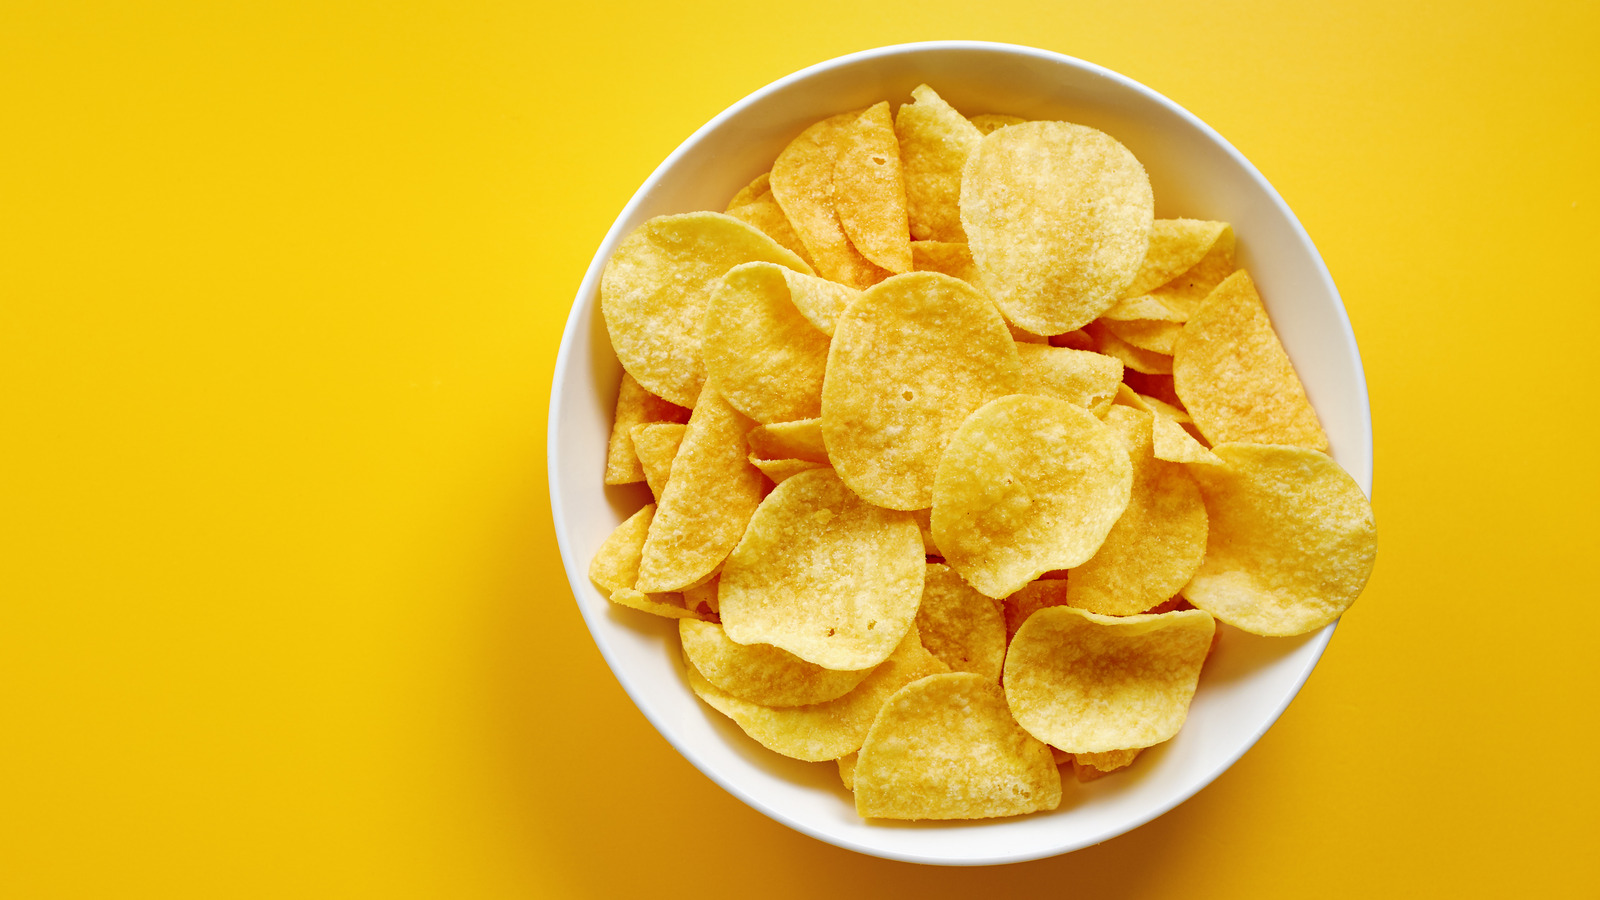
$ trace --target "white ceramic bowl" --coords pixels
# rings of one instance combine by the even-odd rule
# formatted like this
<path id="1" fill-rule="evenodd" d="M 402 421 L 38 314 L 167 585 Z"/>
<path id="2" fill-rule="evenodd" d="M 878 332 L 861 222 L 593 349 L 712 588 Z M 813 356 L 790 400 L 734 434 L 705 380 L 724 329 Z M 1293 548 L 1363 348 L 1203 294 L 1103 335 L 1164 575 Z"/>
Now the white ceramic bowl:
<path id="1" fill-rule="evenodd" d="M 881 101 L 906 102 L 914 86 L 925 81 L 963 113 L 1010 113 L 1032 119 L 1062 119 L 1100 128 L 1128 146 L 1150 172 L 1158 214 L 1231 221 L 1238 235 L 1240 264 L 1249 268 L 1331 438 L 1333 455 L 1371 495 L 1371 417 L 1358 350 L 1336 289 L 1306 232 L 1263 176 L 1216 132 L 1164 96 L 1113 72 L 1060 54 L 1016 46 L 973 42 L 939 42 L 889 47 L 846 56 L 800 71 L 751 94 L 702 127 L 657 168 L 622 211 L 593 258 L 571 310 L 557 362 L 550 408 L 549 481 L 556 532 L 572 589 L 599 650 L 642 713 L 699 770 L 753 808 L 807 835 L 866 854 L 923 863 L 966 865 L 1014 862 L 1056 855 L 1110 839 L 1162 814 L 1206 786 L 1254 744 L 1287 707 L 1322 654 L 1335 627 L 1294 639 L 1259 638 L 1229 629 L 1204 672 L 1186 724 L 1175 740 L 1146 752 L 1131 770 L 1084 786 L 1069 780 L 1058 811 L 980 823 L 870 824 L 860 819 L 832 764 L 801 763 L 770 753 L 693 696 L 681 675 L 674 622 L 612 606 L 586 576 L 589 559 L 610 530 L 648 498 L 639 489 L 604 488 L 603 463 L 620 369 L 608 341 L 597 301 L 601 272 L 614 247 L 636 226 L 654 215 L 721 208 L 730 196 L 765 169 L 791 138 L 822 117 Z"/>

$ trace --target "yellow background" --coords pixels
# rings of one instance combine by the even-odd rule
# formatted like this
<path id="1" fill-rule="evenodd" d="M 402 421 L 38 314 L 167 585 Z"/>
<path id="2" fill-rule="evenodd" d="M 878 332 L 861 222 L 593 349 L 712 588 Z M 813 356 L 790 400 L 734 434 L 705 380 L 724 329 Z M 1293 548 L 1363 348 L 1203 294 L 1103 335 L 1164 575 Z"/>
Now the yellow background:
<path id="1" fill-rule="evenodd" d="M 1592 625 L 1598 314 L 1600 22 L 1592 4 L 1569 2 L 949 2 L 748 4 L 742 2 L 73 4 L 9 0 L 0 9 L 0 889 L 4 897 L 657 897 L 1080 896 L 1177 897 L 1569 894 L 1597 884 L 1596 627 Z M 591 253 L 636 186 L 684 137 L 731 102 L 792 70 L 869 46 L 940 37 L 1022 42 L 1085 58 L 1147 83 L 1214 125 L 1266 174 L 1301 218 L 1342 290 L 1365 360 L 1375 421 L 1380 563 L 1303 693 L 1254 750 L 1195 799 L 1136 832 L 1063 858 L 991 869 L 939 870 L 864 858 L 793 833 L 743 806 L 689 766 L 646 724 L 605 668 L 572 602 L 553 540 L 545 479 L 546 410 L 558 335 Z"/>

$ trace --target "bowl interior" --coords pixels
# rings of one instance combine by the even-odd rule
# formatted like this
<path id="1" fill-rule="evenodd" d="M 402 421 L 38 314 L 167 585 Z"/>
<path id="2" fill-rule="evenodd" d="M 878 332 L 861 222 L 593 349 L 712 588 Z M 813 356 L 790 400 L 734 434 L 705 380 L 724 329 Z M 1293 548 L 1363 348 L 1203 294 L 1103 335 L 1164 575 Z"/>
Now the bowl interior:
<path id="1" fill-rule="evenodd" d="M 675 623 L 611 605 L 586 576 L 590 556 L 614 527 L 649 499 L 643 487 L 607 488 L 602 483 L 605 450 L 620 373 L 597 306 L 600 274 L 615 245 L 636 225 L 656 215 L 722 207 L 733 193 L 765 169 L 793 136 L 824 116 L 881 101 L 906 102 L 912 88 L 925 81 L 964 114 L 999 113 L 1073 121 L 1101 129 L 1127 145 L 1150 172 L 1159 216 L 1229 220 L 1237 231 L 1240 265 L 1249 268 L 1330 437 L 1333 455 L 1371 495 L 1371 420 L 1360 359 L 1341 301 L 1315 248 L 1286 205 L 1260 174 L 1215 132 L 1169 100 L 1119 75 L 1058 54 L 1007 45 L 945 42 L 884 48 L 834 60 L 795 74 L 752 94 L 700 129 L 660 166 L 624 209 L 594 257 L 571 310 L 555 373 L 550 414 L 549 477 L 556 531 L 573 592 L 601 653 L 638 707 L 671 744 L 707 776 L 762 813 L 823 841 L 881 857 L 939 864 L 983 864 L 1020 861 L 1063 853 L 1114 837 L 1159 815 L 1205 786 L 1255 743 L 1298 691 L 1331 638 L 1334 626 L 1295 639 L 1267 639 L 1229 629 L 1204 672 L 1186 724 L 1175 740 L 1146 752 L 1130 771 L 1082 786 L 1068 778 L 1060 810 L 1016 819 L 974 823 L 868 823 L 858 818 L 833 764 L 791 761 L 761 748 L 690 692 L 680 671 Z"/>

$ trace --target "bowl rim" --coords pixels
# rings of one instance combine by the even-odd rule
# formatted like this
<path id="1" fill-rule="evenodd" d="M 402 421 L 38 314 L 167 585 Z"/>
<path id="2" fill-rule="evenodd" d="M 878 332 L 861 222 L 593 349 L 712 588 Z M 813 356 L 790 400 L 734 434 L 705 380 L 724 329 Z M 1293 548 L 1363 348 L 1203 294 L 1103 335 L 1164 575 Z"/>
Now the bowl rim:
<path id="1" fill-rule="evenodd" d="M 547 483 L 556 538 L 574 601 L 587 586 L 588 563 L 562 525 L 567 502 L 558 465 L 562 458 L 560 431 L 564 416 L 562 390 L 571 358 L 591 327 L 586 298 L 596 297 L 603 269 L 632 218 L 666 176 L 708 136 L 728 122 L 777 93 L 829 71 L 886 57 L 946 51 L 976 51 L 1026 57 L 1072 68 L 1141 95 L 1187 123 L 1215 144 L 1261 191 L 1292 231 L 1292 238 L 1305 245 L 1321 287 L 1337 302 L 1340 334 L 1324 336 L 1324 340 L 1337 340 L 1354 365 L 1354 382 L 1349 387 L 1361 429 L 1359 445 L 1346 448 L 1361 460 L 1355 471 L 1347 470 L 1371 499 L 1373 491 L 1373 441 L 1369 388 L 1348 314 L 1325 263 L 1302 224 L 1264 175 L 1217 131 L 1175 101 L 1136 80 L 1086 60 L 1053 51 L 1010 43 L 968 40 L 939 40 L 885 45 L 828 59 L 790 73 L 744 96 L 699 127 L 651 171 L 612 222 L 586 270 L 565 323 L 552 377 L 547 436 Z M 669 745 L 715 784 L 764 815 L 816 840 L 871 856 L 914 863 L 963 866 L 1008 864 L 1062 855 L 1125 834 L 1169 812 L 1198 793 L 1235 764 L 1275 724 L 1302 689 L 1338 627 L 1338 619 L 1307 637 L 1314 649 L 1302 669 L 1294 673 L 1292 687 L 1260 726 L 1209 772 L 1146 813 L 1132 818 L 1107 833 L 1041 850 L 991 854 L 982 858 L 953 859 L 862 844 L 832 835 L 754 795 L 726 777 L 692 748 L 675 741 L 658 711 L 644 703 L 616 657 L 616 649 L 600 636 L 586 604 L 578 602 L 579 612 L 608 667 L 638 709 Z"/>

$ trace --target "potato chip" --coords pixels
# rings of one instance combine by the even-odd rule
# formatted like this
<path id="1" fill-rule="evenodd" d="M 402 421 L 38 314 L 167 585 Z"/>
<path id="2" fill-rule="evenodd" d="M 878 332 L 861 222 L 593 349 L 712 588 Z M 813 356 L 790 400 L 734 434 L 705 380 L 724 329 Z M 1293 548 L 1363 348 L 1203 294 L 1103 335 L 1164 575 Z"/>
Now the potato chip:
<path id="1" fill-rule="evenodd" d="M 1019 724 L 1037 739 L 1072 753 L 1094 753 L 1152 746 L 1173 737 L 1184 722 L 1215 627 L 1212 617 L 1202 610 L 1124 617 L 1101 616 L 1071 607 L 1051 607 L 1034 612 L 1018 631 L 1009 648 L 1003 679 L 1006 698 Z"/>
<path id="2" fill-rule="evenodd" d="M 830 340 L 801 314 L 792 301 L 783 267 L 760 261 L 735 267 L 724 276 L 722 285 L 714 292 L 705 314 L 703 356 L 708 379 L 731 405 L 757 422 L 777 422 L 820 416 L 822 386 Z"/>
<path id="3" fill-rule="evenodd" d="M 747 437 L 752 456 L 764 459 L 789 459 L 806 460 L 829 466 L 830 460 L 823 439 L 820 419 L 813 418 L 756 426 Z"/>
<path id="4" fill-rule="evenodd" d="M 933 241 L 914 241 L 911 245 L 914 271 L 938 272 L 961 280 L 976 287 L 979 277 L 968 246 L 964 243 Z"/>
<path id="5" fill-rule="evenodd" d="M 890 274 L 864 257 L 850 242 L 841 226 L 836 207 L 835 167 L 841 146 L 859 114 L 860 110 L 839 114 L 814 124 L 799 135 L 779 154 L 772 167 L 770 181 L 772 194 L 815 262 L 815 271 L 825 278 L 858 288 L 866 288 Z"/>
<path id="6" fill-rule="evenodd" d="M 1236 239 L 1231 227 L 1226 227 L 1218 236 L 1216 241 L 1199 263 L 1172 281 L 1151 291 L 1149 296 L 1160 302 L 1164 307 L 1176 311 L 1185 320 L 1195 312 L 1211 291 L 1235 270 L 1235 255 Z"/>
<path id="7" fill-rule="evenodd" d="M 1055 809 L 1061 802 L 1061 780 L 1048 746 L 1027 734 L 1015 721 L 999 686 L 986 677 L 965 672 L 926 677 L 899 690 L 883 707 L 860 749 L 854 772 L 857 813 L 868 818 L 916 820 L 994 818 Z"/>
<path id="8" fill-rule="evenodd" d="M 943 558 L 933 540 L 931 530 L 931 508 L 916 510 L 911 512 L 916 521 L 923 540 L 925 556 Z"/>
<path id="9" fill-rule="evenodd" d="M 1129 504 L 1093 557 L 1069 573 L 1067 604 L 1096 613 L 1123 616 L 1141 613 L 1171 598 L 1191 579 L 1206 552 L 1208 515 L 1198 487 L 1183 465 L 1153 457 L 1153 428 L 1157 415 L 1116 405 L 1109 410 L 1105 421 L 1125 442 L 1134 470 Z"/>
<path id="10" fill-rule="evenodd" d="M 717 688 L 690 664 L 685 667 L 690 686 L 701 699 L 736 722 L 753 739 L 784 756 L 807 761 L 830 761 L 858 750 L 887 700 L 904 686 L 925 677 L 949 672 L 945 665 L 923 649 L 914 628 L 908 631 L 890 656 L 872 669 L 858 686 L 834 700 L 804 706 L 773 708 L 742 700 Z"/>
<path id="11" fill-rule="evenodd" d="M 674 423 L 637 424 L 631 431 L 631 439 L 640 464 L 644 470 L 646 479 L 653 496 L 659 500 L 669 477 L 671 465 L 687 429 L 686 425 Z"/>
<path id="12" fill-rule="evenodd" d="M 825 464 L 808 460 L 790 459 L 761 459 L 751 455 L 750 462 L 775 484 L 779 484 L 800 472 L 829 467 Z"/>
<path id="13" fill-rule="evenodd" d="M 1072 754 L 1071 762 L 1076 780 L 1081 783 L 1090 782 L 1131 765 L 1135 758 L 1141 753 L 1143 748 L 1126 750 L 1110 751 L 1100 753 L 1086 753 Z"/>
<path id="14" fill-rule="evenodd" d="M 609 443 L 604 483 L 611 485 L 634 483 L 647 479 L 632 443 L 632 429 L 642 423 L 661 422 L 686 423 L 689 417 L 689 410 L 671 403 L 649 393 L 630 375 L 624 370 L 621 381 Z"/>
<path id="15" fill-rule="evenodd" d="M 1013 324 L 1039 334 L 1053 335 L 1081 328 L 1112 306 L 1137 273 L 1148 248 L 1153 218 L 1153 194 L 1144 168 L 1125 147 L 1101 131 L 1065 122 L 1028 122 L 1002 128 L 985 137 L 968 159 L 961 186 L 960 215 L 984 289 Z"/>
<path id="16" fill-rule="evenodd" d="M 767 482 L 758 469 L 747 463 L 745 438 L 754 423 L 727 403 L 712 387 L 705 388 L 701 394 L 673 463 L 644 547 L 637 588 L 645 592 L 678 591 L 709 576 L 735 546 L 763 496 Z"/>
<path id="17" fill-rule="evenodd" d="M 1049 336 L 1048 343 L 1052 346 L 1078 350 L 1095 351 L 1095 343 L 1092 337 L 1086 332 L 1080 329 L 1061 334 Z"/>
<path id="18" fill-rule="evenodd" d="M 770 182 L 770 171 L 760 174 L 738 192 L 729 202 L 723 211 L 731 214 L 738 207 L 744 206 L 764 196 L 770 196 L 771 189 Z"/>
<path id="19" fill-rule="evenodd" d="M 1033 612 L 1046 607 L 1067 605 L 1068 579 L 1051 578 L 1032 581 L 1002 600 L 1008 644 L 1022 624 Z"/>
<path id="20" fill-rule="evenodd" d="M 933 89 L 924 84 L 912 90 L 913 102 L 902 105 L 897 113 L 895 125 L 899 141 L 911 236 L 917 241 L 965 242 L 967 238 L 962 226 L 959 204 L 963 170 L 969 156 L 983 138 L 982 132 L 941 98 Z"/>
<path id="21" fill-rule="evenodd" d="M 906 195 L 901 172 L 899 146 L 887 101 L 869 107 L 843 133 L 834 172 L 834 201 L 842 229 L 856 249 L 871 262 L 893 273 L 911 272 L 912 264 Z"/>
<path id="22" fill-rule="evenodd" d="M 1255 634 L 1281 636 L 1300 634 L 1318 629 L 1337 619 L 1359 596 L 1375 562 L 1375 524 L 1370 504 L 1358 484 L 1326 454 L 1298 447 L 1251 444 L 1219 444 L 1212 449 L 1226 465 L 1191 469 L 1202 490 L 1210 518 L 1210 535 L 1205 561 L 1182 593 L 1189 601 L 1227 623 Z"/>
<path id="23" fill-rule="evenodd" d="M 770 237 L 781 246 L 793 253 L 814 269 L 814 260 L 773 195 L 768 192 L 745 204 L 729 210 L 727 214 L 746 222 Z"/>
<path id="24" fill-rule="evenodd" d="M 1175 423 L 1186 423 L 1193 421 L 1186 410 L 1157 398 L 1140 394 L 1125 382 L 1117 388 L 1114 400 L 1116 404 L 1151 413 Z"/>
<path id="25" fill-rule="evenodd" d="M 710 616 L 715 616 L 719 609 L 717 595 L 720 582 L 720 573 L 701 584 L 689 586 L 682 590 L 684 607 L 698 613 L 706 613 L 711 615 L 702 617 L 711 620 Z"/>
<path id="26" fill-rule="evenodd" d="M 682 595 L 676 592 L 647 594 L 636 589 L 620 588 L 611 592 L 609 599 L 615 604 L 659 616 L 678 619 L 699 618 L 701 614 L 687 608 L 683 603 Z"/>
<path id="27" fill-rule="evenodd" d="M 1147 374 L 1168 374 L 1172 372 L 1172 356 L 1141 349 L 1127 343 L 1106 328 L 1105 323 L 1097 321 L 1085 326 L 1084 331 L 1094 340 L 1094 348 L 1097 352 L 1117 358 L 1130 370 Z"/>
<path id="28" fill-rule="evenodd" d="M 747 223 L 721 213 L 699 212 L 655 217 L 642 224 L 620 243 L 605 267 L 600 288 L 600 306 L 614 348 L 623 367 L 650 393 L 683 407 L 693 407 L 705 377 L 700 351 L 703 318 L 712 294 L 726 272 L 741 263 L 764 260 L 810 274 L 810 269 L 801 259 Z"/>
<path id="29" fill-rule="evenodd" d="M 1123 292 L 1124 297 L 1135 297 L 1146 294 L 1173 281 L 1199 264 L 1222 237 L 1225 231 L 1231 232 L 1226 222 L 1179 219 L 1156 219 L 1152 225 L 1149 247 L 1134 280 Z"/>
<path id="30" fill-rule="evenodd" d="M 601 545 L 590 562 L 589 577 L 608 594 L 616 590 L 635 587 L 643 548 L 656 508 L 656 504 L 648 504 L 617 526 Z"/>
<path id="31" fill-rule="evenodd" d="M 914 273 L 895 277 L 863 293 L 840 318 L 831 347 L 822 401 L 822 430 L 832 464 L 846 484 L 867 501 L 890 509 L 911 510 L 931 507 L 935 471 L 947 441 L 968 414 L 990 400 L 1015 391 L 1019 365 L 1016 347 L 995 307 L 971 285 L 937 273 Z"/>
<path id="32" fill-rule="evenodd" d="M 789 287 L 789 299 L 804 317 L 819 330 L 831 337 L 834 331 L 838 315 L 862 293 L 853 288 L 818 277 L 785 270 L 785 278 Z"/>
<path id="33" fill-rule="evenodd" d="M 1170 356 L 1173 351 L 1173 345 L 1182 328 L 1180 324 L 1168 321 L 1148 320 L 1141 319 L 1121 321 L 1102 319 L 1100 324 L 1121 340 L 1141 350 Z"/>
<path id="34" fill-rule="evenodd" d="M 1174 388 L 1202 434 L 1214 445 L 1224 442 L 1245 442 L 1295 445 L 1325 451 L 1329 444 L 1303 386 L 1275 333 L 1249 274 L 1240 269 L 1218 286 L 1184 327 L 1173 360 Z"/>
<path id="35" fill-rule="evenodd" d="M 680 636 L 685 657 L 695 670 L 718 689 L 747 702 L 774 708 L 801 706 L 830 701 L 849 693 L 870 674 L 871 670 L 841 671 L 822 668 L 778 648 L 763 644 L 738 644 L 729 639 L 721 625 L 684 619 L 680 624 Z"/>
<path id="36" fill-rule="evenodd" d="M 1100 316 L 1102 322 L 1146 320 L 1144 321 L 1162 321 L 1182 324 L 1188 317 L 1187 308 L 1180 310 L 1169 305 L 1161 299 L 1151 294 L 1120 299 Z"/>
<path id="37" fill-rule="evenodd" d="M 986 135 L 998 129 L 1009 125 L 1020 124 L 1028 120 L 1017 116 L 1001 114 L 981 114 L 971 117 L 970 121 L 978 129 L 980 133 Z"/>
<path id="38" fill-rule="evenodd" d="M 831 468 L 800 472 L 776 487 L 760 505 L 739 543 L 723 565 L 720 592 L 720 614 L 729 637 L 740 643 L 770 643 L 810 662 L 830 668 L 853 670 L 871 667 L 889 656 L 913 624 L 922 591 L 925 563 L 922 542 L 912 515 L 871 506 L 849 490 Z"/>
<path id="39" fill-rule="evenodd" d="M 1061 347 L 1019 344 L 1018 349 L 1022 375 L 1017 392 L 1057 398 L 1103 415 L 1114 399 L 1123 374 L 1123 365 L 1120 360 L 1093 352 Z"/>
<path id="40" fill-rule="evenodd" d="M 1080 565 L 1094 554 L 1128 504 L 1133 475 L 1128 453 L 1119 437 L 1089 411 L 1058 399 L 1014 394 L 994 401 L 972 414 L 956 432 L 939 463 L 933 494 L 932 528 L 935 540 L 949 563 L 971 586 L 994 599 L 1008 596 L 1046 571 Z"/>
<path id="41" fill-rule="evenodd" d="M 838 758 L 836 762 L 842 782 L 846 789 L 853 792 L 855 782 L 854 777 L 855 767 L 859 755 L 857 751 Z"/>
<path id="42" fill-rule="evenodd" d="M 955 671 L 970 672 L 998 682 L 1003 664 L 1006 645 L 1005 622 L 1000 603 L 973 590 L 947 565 L 934 563 L 927 566 L 922 597 L 916 620 L 924 647 Z"/>

